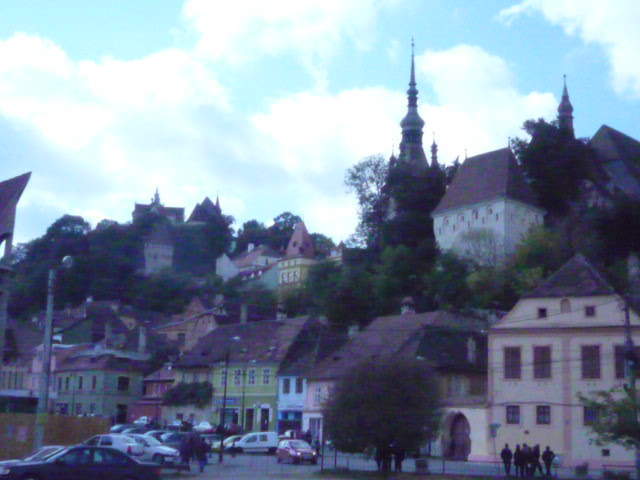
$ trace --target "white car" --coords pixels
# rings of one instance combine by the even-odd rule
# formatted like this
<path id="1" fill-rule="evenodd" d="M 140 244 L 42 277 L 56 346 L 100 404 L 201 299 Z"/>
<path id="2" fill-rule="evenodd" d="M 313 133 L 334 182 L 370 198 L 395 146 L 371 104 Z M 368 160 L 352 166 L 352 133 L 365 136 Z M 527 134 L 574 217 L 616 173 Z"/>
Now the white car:
<path id="1" fill-rule="evenodd" d="M 212 425 L 212 424 L 207 421 L 202 421 L 195 426 L 194 425 L 193 430 L 200 432 L 212 432 L 214 429 Z"/>
<path id="2" fill-rule="evenodd" d="M 140 459 L 144 454 L 144 447 L 129 435 L 121 434 L 104 434 L 95 436 L 84 442 L 84 444 L 92 446 L 108 446 L 116 449 L 136 459 Z"/>
<path id="3" fill-rule="evenodd" d="M 133 423 L 137 425 L 146 425 L 150 423 L 151 423 L 151 419 L 147 416 L 142 416 L 138 418 L 133 422 Z"/>
<path id="4" fill-rule="evenodd" d="M 160 464 L 175 464 L 179 463 L 179 452 L 177 449 L 164 445 L 154 437 L 150 435 L 136 434 L 128 434 L 137 442 L 143 446 L 144 453 L 139 459 L 143 461 L 151 461 Z"/>

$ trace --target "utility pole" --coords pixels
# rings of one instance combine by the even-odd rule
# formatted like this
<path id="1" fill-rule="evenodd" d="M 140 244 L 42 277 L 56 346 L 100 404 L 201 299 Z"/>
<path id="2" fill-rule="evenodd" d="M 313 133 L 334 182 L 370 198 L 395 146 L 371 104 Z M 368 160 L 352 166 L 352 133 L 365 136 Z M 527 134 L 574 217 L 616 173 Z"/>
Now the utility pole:
<path id="1" fill-rule="evenodd" d="M 627 393 L 631 398 L 634 411 L 634 418 L 637 425 L 638 422 L 638 413 L 637 394 L 636 375 L 637 361 L 631 328 L 630 317 L 630 310 L 628 298 L 624 298 L 625 330 L 626 337 L 625 346 L 625 353 L 627 380 L 627 385 L 626 389 Z M 635 449 L 635 458 L 636 478 L 640 480 L 640 445 L 636 444 Z"/>
<path id="2" fill-rule="evenodd" d="M 34 438 L 34 444 L 35 450 L 43 446 L 45 430 L 47 420 L 49 396 L 50 372 L 52 341 L 53 319 L 53 300 L 56 272 L 55 268 L 51 268 L 48 273 L 47 294 L 47 298 L 45 320 L 45 330 L 43 342 L 43 351 L 41 371 L 39 386 L 39 391 L 37 411 L 36 426 Z"/>
<path id="3" fill-rule="evenodd" d="M 227 394 L 228 373 L 229 357 L 229 350 L 227 349 L 224 360 L 224 371 L 223 375 L 224 380 L 223 401 L 222 408 L 220 416 L 220 425 L 222 425 L 222 432 L 220 440 L 219 463 L 223 462 L 223 447 L 225 425 L 224 421 L 225 421 Z"/>

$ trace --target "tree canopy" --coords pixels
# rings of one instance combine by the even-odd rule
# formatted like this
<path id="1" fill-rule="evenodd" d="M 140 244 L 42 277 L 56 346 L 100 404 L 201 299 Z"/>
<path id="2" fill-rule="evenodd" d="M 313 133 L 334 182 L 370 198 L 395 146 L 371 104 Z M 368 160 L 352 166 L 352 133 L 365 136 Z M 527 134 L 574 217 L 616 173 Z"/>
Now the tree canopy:
<path id="1" fill-rule="evenodd" d="M 372 447 L 382 450 L 388 449 L 390 445 L 407 450 L 416 449 L 436 435 L 440 419 L 439 394 L 436 377 L 423 361 L 408 359 L 389 358 L 366 362 L 355 366 L 338 382 L 323 408 L 327 438 L 332 440 L 337 449 L 347 452 L 362 452 L 365 448 Z"/>

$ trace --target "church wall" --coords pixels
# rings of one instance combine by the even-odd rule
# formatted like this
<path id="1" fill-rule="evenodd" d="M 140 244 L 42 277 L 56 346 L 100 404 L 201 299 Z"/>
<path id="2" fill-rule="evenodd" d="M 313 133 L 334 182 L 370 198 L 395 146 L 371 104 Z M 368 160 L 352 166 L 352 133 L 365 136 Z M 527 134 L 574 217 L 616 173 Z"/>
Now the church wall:
<path id="1" fill-rule="evenodd" d="M 145 275 L 151 275 L 157 273 L 163 269 L 172 268 L 173 264 L 173 246 L 149 243 L 146 243 L 144 248 L 145 266 L 144 271 Z"/>
<path id="2" fill-rule="evenodd" d="M 544 216 L 543 211 L 537 208 L 512 200 L 507 200 L 505 207 L 505 239 L 504 243 L 506 252 L 510 253 L 514 252 L 517 246 L 527 234 L 531 228 L 543 224 Z"/>

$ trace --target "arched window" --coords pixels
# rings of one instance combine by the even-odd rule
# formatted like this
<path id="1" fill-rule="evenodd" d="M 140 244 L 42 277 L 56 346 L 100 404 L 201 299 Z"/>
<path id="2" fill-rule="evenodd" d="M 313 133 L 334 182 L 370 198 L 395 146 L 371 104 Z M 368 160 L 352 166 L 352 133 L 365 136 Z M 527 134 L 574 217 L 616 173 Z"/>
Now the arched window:
<path id="1" fill-rule="evenodd" d="M 566 299 L 562 299 L 560 303 L 560 307 L 561 313 L 569 313 L 571 310 L 570 302 L 569 300 L 565 298 Z"/>

